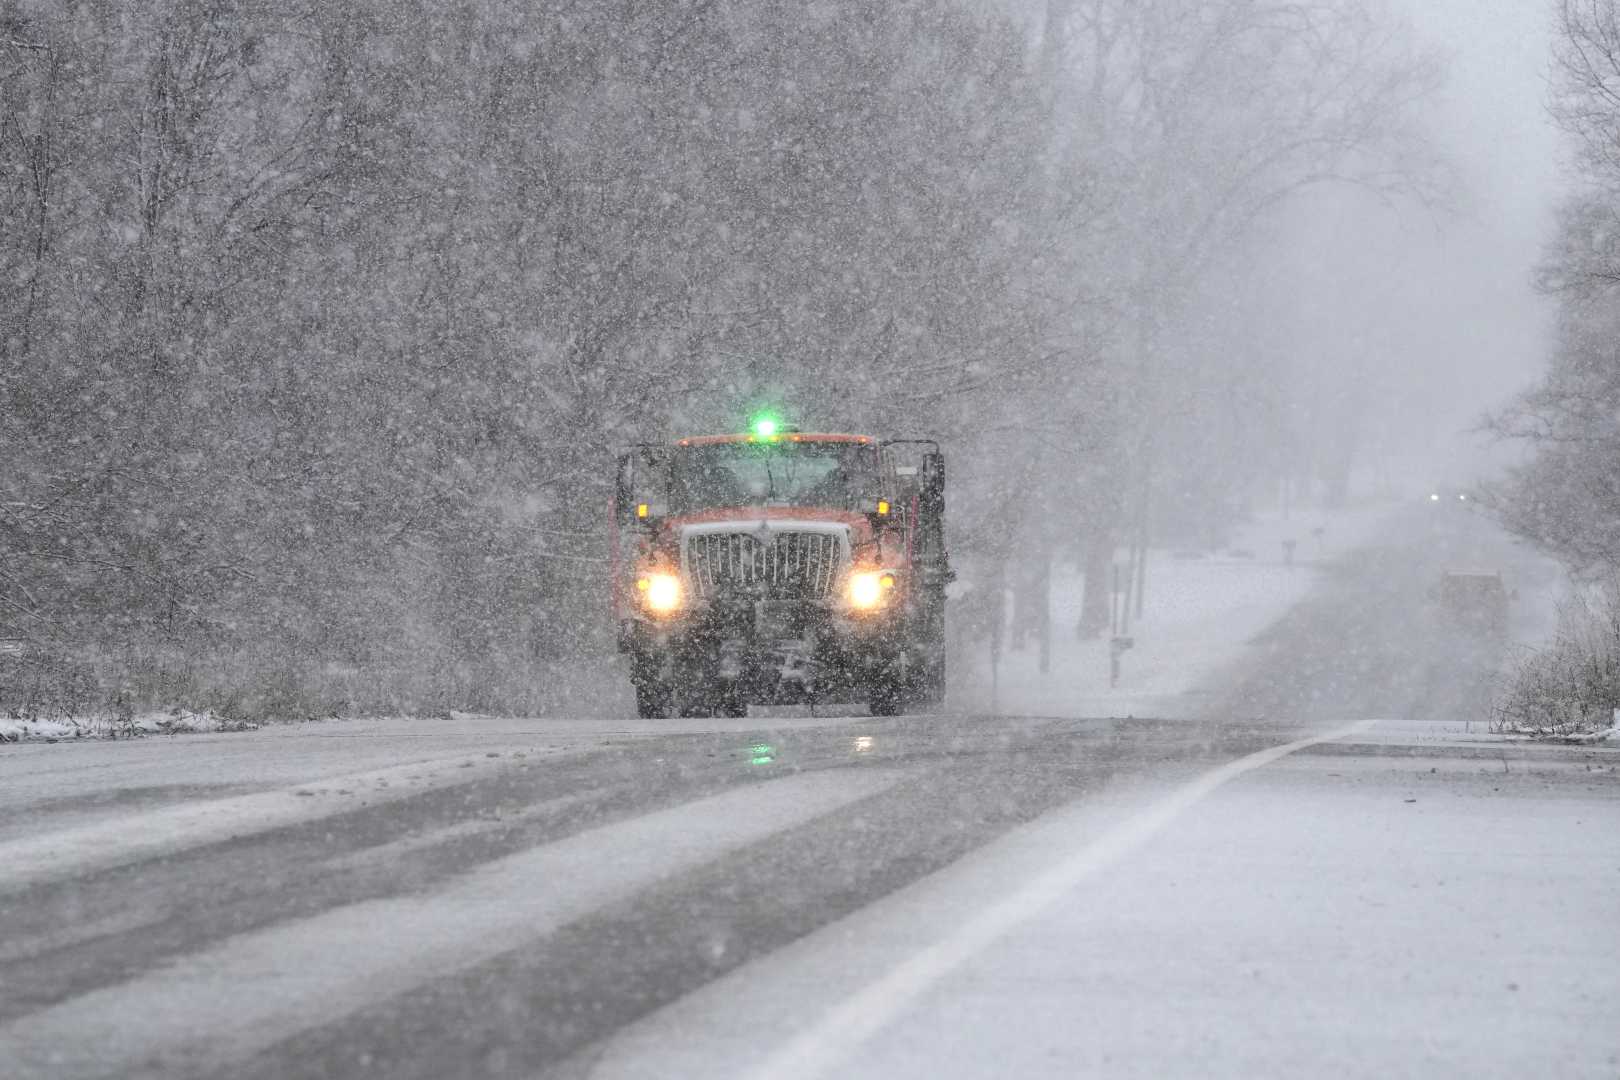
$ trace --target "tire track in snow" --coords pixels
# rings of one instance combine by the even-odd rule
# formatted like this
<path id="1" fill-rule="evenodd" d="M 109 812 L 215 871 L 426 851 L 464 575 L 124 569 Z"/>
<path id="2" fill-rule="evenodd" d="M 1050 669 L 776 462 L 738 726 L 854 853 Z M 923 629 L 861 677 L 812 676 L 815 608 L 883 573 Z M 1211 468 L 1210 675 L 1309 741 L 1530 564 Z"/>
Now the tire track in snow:
<path id="1" fill-rule="evenodd" d="M 586 832 L 482 866 L 432 894 L 350 904 L 308 919 L 252 932 L 180 959 L 168 968 L 64 1002 L 0 1028 L 0 1074 L 12 1079 L 166 1075 L 181 1071 L 217 1071 L 300 1030 L 334 1021 L 368 1004 L 520 947 L 633 891 L 883 791 L 902 777 L 895 769 L 806 773 L 772 780 Z"/>
<path id="2" fill-rule="evenodd" d="M 1206 772 L 1059 861 L 1038 876 L 986 907 L 942 939 L 927 945 L 823 1014 L 745 1073 L 747 1080 L 809 1080 L 833 1074 L 867 1042 L 914 1005 L 922 996 L 1016 928 L 1044 913 L 1083 881 L 1109 869 L 1163 832 L 1183 813 L 1232 780 L 1296 752 L 1364 732 L 1377 721 L 1365 720 L 1334 731 L 1261 750 Z"/>
<path id="3" fill-rule="evenodd" d="M 190 801 L 126 817 L 122 816 L 0 843 L 0 896 L 83 874 L 265 832 L 358 808 L 361 802 L 347 797 L 363 794 L 369 804 L 393 802 L 440 787 L 468 783 L 510 765 L 504 758 L 458 758 L 416 763 L 328 778 L 271 791 L 217 799 Z"/>
<path id="4" fill-rule="evenodd" d="M 0 901 L 0 1025 L 245 932 L 349 904 L 431 889 L 474 867 L 578 833 L 704 797 L 762 778 L 747 763 L 746 748 L 728 735 L 634 743 L 578 753 L 551 754 L 466 783 L 427 787 L 402 800 L 361 806 L 350 798 L 330 815 L 49 884 Z M 836 765 L 847 757 L 848 738 L 817 738 L 793 751 L 795 771 Z"/>
<path id="5" fill-rule="evenodd" d="M 1008 830 L 1147 765 L 1143 753 L 1205 761 L 1211 752 L 1201 738 L 1170 747 L 1158 739 L 1062 738 L 1043 726 L 1007 743 L 1005 724 L 983 724 L 978 741 L 947 735 L 951 744 L 976 741 L 1008 748 L 1000 754 L 961 753 L 944 762 L 914 747 L 898 763 L 908 766 L 906 780 L 869 799 L 743 848 L 675 878 L 665 879 L 528 947 L 375 1004 L 343 1020 L 306 1031 L 232 1067 L 237 1080 L 326 1080 L 359 1072 L 405 1080 L 436 1080 L 481 1069 L 490 1075 L 535 1075 L 555 1066 L 568 1077 L 565 1061 L 653 1011 L 931 874 Z M 702 1065 L 652 1075 L 705 1075 Z M 869 753 L 887 752 L 880 735 Z M 734 1022 L 748 1006 L 727 1013 Z"/>

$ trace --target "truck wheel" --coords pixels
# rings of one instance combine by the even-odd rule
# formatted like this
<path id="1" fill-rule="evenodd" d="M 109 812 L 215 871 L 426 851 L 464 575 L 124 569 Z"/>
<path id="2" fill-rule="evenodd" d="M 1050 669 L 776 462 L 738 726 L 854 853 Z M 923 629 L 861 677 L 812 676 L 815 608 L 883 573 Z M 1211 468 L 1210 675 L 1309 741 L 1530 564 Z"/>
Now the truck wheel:
<path id="1" fill-rule="evenodd" d="M 869 710 L 872 716 L 893 716 L 902 712 L 903 696 L 901 688 L 895 680 L 887 677 L 880 677 L 873 685 L 869 702 Z"/>
<path id="2" fill-rule="evenodd" d="M 661 719 L 670 716 L 672 700 L 672 693 L 667 685 L 660 683 L 636 683 L 636 692 L 638 715 L 644 719 Z"/>
<path id="3" fill-rule="evenodd" d="M 684 718 L 712 717 L 719 714 L 719 706 L 720 700 L 709 686 L 696 686 L 687 684 L 675 696 L 675 714 Z"/>
<path id="4" fill-rule="evenodd" d="M 941 654 L 926 666 L 921 677 L 921 702 L 932 708 L 943 703 L 946 691 L 946 660 Z"/>

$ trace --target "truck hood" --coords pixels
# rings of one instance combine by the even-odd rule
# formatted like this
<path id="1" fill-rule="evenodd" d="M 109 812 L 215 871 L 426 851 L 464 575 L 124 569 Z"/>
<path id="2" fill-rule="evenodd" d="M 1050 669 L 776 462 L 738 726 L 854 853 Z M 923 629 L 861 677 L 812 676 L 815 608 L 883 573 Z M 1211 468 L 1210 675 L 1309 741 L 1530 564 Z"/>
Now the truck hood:
<path id="1" fill-rule="evenodd" d="M 871 539 L 872 531 L 865 515 L 849 511 L 811 507 L 744 507 L 668 517 L 664 523 L 670 537 L 676 539 L 688 533 L 743 532 L 814 530 L 821 531 L 829 526 L 848 528 L 850 543 L 858 544 Z"/>

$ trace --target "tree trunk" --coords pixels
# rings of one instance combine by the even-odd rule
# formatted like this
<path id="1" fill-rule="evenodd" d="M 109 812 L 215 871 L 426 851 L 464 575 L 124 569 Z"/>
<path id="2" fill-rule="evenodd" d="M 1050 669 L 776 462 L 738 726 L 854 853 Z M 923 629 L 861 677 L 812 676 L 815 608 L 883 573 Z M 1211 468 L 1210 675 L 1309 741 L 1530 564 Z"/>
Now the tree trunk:
<path id="1" fill-rule="evenodd" d="M 1036 580 L 1033 584 L 1031 600 L 1036 604 L 1034 615 L 1039 648 L 1039 671 L 1044 675 L 1050 671 L 1051 661 L 1051 611 L 1050 594 L 1051 572 L 1053 560 L 1049 552 L 1039 562 Z"/>
<path id="2" fill-rule="evenodd" d="M 1114 554 L 1114 544 L 1112 536 L 1106 528 L 1097 527 L 1089 534 L 1084 544 L 1083 563 L 1084 585 L 1078 633 L 1082 639 L 1095 638 L 1109 627 L 1110 580 L 1110 570 Z"/>

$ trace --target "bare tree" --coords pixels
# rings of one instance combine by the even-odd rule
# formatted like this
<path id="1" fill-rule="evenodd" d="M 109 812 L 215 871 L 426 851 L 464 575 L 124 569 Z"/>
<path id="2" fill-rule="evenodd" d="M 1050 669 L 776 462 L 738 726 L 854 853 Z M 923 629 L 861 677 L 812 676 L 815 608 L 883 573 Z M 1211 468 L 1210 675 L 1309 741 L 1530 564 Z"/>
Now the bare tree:
<path id="1" fill-rule="evenodd" d="M 1553 51 L 1554 83 L 1549 112 L 1573 139 L 1582 187 L 1561 206 L 1554 238 L 1537 273 L 1540 286 L 1560 300 L 1559 333 L 1547 376 L 1508 409 L 1487 421 L 1498 435 L 1528 442 L 1535 455 L 1495 492 L 1498 509 L 1511 527 L 1584 570 L 1620 568 L 1620 526 L 1615 518 L 1620 499 L 1620 291 L 1620 6 L 1612 0 L 1557 0 Z"/>
<path id="2" fill-rule="evenodd" d="M 1076 405 L 1094 429 L 1114 432 L 1107 465 L 1084 502 L 1095 525 L 1086 544 L 1088 629 L 1102 625 L 1107 564 L 1118 541 L 1145 543 L 1167 447 L 1160 432 L 1207 405 L 1198 350 L 1186 348 L 1189 298 L 1209 272 L 1273 211 L 1310 187 L 1349 184 L 1383 198 L 1439 205 L 1449 196 L 1449 172 L 1430 150 L 1415 114 L 1440 83 L 1442 68 L 1434 55 L 1410 53 L 1393 28 L 1354 0 L 1225 0 L 1215 4 L 1172 0 L 1072 0 L 1048 6 L 1046 54 L 1061 52 L 1054 104 L 1064 119 L 1055 151 L 1069 183 L 1086 191 L 1085 214 L 1073 222 L 1073 279 L 1087 284 L 1089 295 L 1073 299 L 1077 317 L 1105 322 L 1103 362 L 1117 390 L 1106 398 L 1111 415 L 1096 416 L 1097 396 Z M 1183 422 L 1184 430 L 1219 431 L 1221 425 Z M 1225 368 L 1242 359 L 1223 355 Z"/>

